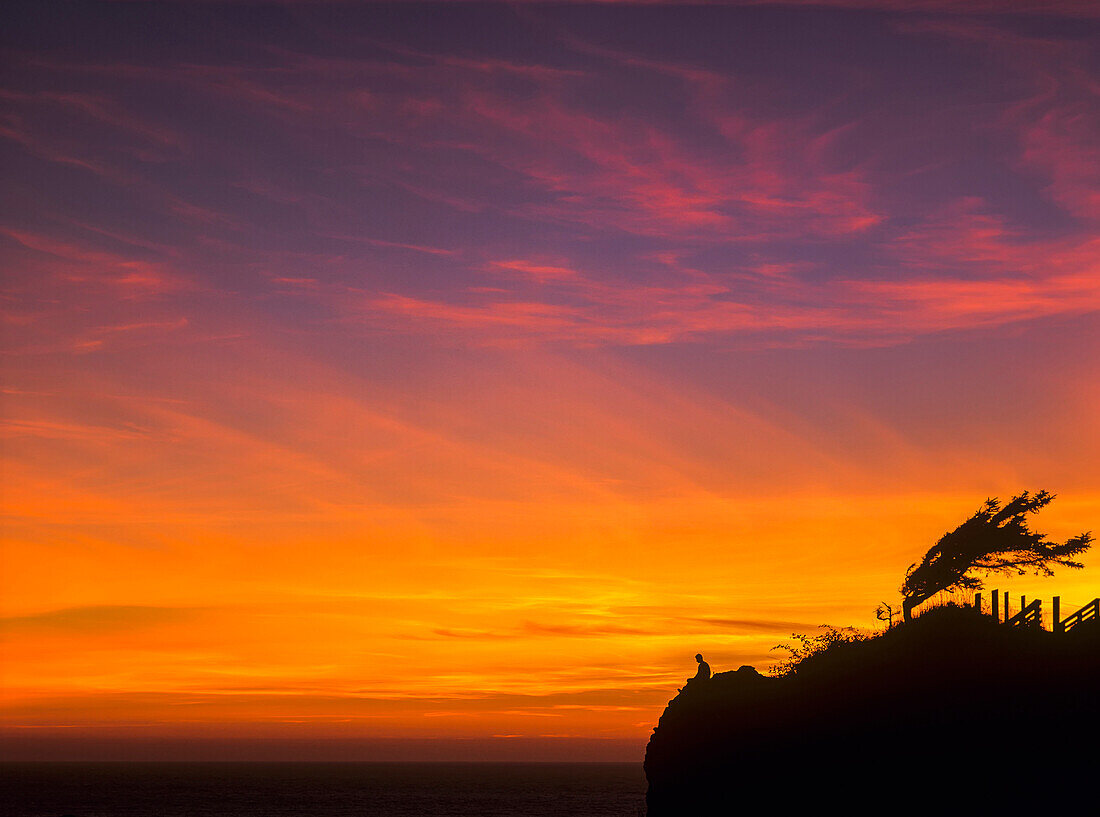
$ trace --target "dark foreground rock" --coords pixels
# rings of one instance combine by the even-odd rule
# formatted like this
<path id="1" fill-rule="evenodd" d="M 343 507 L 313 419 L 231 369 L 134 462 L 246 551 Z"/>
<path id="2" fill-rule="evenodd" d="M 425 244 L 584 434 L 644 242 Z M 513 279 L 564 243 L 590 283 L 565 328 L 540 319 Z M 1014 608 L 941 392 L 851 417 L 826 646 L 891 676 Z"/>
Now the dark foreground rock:
<path id="1" fill-rule="evenodd" d="M 757 809 L 785 815 L 794 809 L 840 808 L 842 813 L 924 814 L 1015 813 L 1032 807 L 1096 813 L 1100 752 L 1100 628 L 1094 624 L 1063 635 L 1007 627 L 967 610 L 947 609 L 932 612 L 872 640 L 840 645 L 802 662 L 794 675 L 781 678 L 764 677 L 749 668 L 715 675 L 709 682 L 689 683 L 668 705 L 646 749 L 649 817 L 731 814 Z"/>

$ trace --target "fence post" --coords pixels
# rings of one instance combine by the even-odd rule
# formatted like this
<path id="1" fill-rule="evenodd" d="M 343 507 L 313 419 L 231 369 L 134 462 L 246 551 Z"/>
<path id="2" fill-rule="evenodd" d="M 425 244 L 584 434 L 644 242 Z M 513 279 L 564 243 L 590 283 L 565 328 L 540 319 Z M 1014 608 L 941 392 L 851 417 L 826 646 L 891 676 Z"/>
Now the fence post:
<path id="1" fill-rule="evenodd" d="M 999 590 L 994 589 L 991 594 L 991 616 L 996 621 L 1000 621 L 999 610 Z"/>
<path id="2" fill-rule="evenodd" d="M 1061 632 L 1060 605 L 1060 596 L 1054 596 L 1052 600 L 1052 632 L 1058 633 Z"/>
<path id="3" fill-rule="evenodd" d="M 1004 619 L 1006 623 L 1010 618 L 1010 600 L 1009 591 L 1005 590 L 1003 594 L 1004 606 Z"/>
<path id="4" fill-rule="evenodd" d="M 974 608 L 980 615 L 982 612 L 982 595 L 980 592 L 975 594 L 974 603 Z"/>

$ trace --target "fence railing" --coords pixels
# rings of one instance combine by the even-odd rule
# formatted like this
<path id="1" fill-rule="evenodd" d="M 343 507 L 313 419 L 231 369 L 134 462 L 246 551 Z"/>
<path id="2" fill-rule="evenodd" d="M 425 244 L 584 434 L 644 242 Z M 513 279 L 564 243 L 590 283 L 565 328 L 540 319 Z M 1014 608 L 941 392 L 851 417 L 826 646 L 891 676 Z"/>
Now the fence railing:
<path id="1" fill-rule="evenodd" d="M 1067 632 L 1087 621 L 1095 621 L 1100 620 L 1100 597 L 1093 600 L 1063 621 L 1055 623 L 1055 632 Z"/>
<path id="2" fill-rule="evenodd" d="M 989 614 L 995 619 L 1011 626 L 1042 627 L 1043 617 L 1041 600 L 1035 598 L 1029 604 L 1025 596 L 1020 596 L 1020 609 L 1014 614 L 1010 614 L 1010 597 L 1007 591 L 1002 594 L 997 590 L 993 590 L 990 597 Z M 1056 596 L 1052 598 L 1051 613 L 1052 632 L 1065 633 L 1088 622 L 1100 625 L 1100 598 L 1094 599 L 1066 618 L 1060 618 L 1060 597 Z M 984 612 L 981 592 L 974 596 L 974 608 L 980 612 Z"/>
<path id="3" fill-rule="evenodd" d="M 1042 621 L 1041 600 L 1036 599 L 1022 607 L 1020 611 L 1005 622 L 1007 626 L 1035 627 L 1042 628 Z"/>

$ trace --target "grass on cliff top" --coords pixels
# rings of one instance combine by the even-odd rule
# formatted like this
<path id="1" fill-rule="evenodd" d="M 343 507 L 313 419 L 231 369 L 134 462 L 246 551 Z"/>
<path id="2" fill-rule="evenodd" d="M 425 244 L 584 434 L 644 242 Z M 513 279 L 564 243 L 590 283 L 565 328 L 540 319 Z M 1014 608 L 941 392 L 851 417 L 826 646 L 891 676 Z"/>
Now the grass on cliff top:
<path id="1" fill-rule="evenodd" d="M 902 622 L 880 633 L 872 633 L 851 627 L 822 626 L 822 632 L 815 635 L 793 634 L 789 643 L 778 645 L 773 649 L 786 651 L 787 655 L 769 669 L 771 677 L 786 678 L 848 664 L 865 663 L 889 657 L 896 659 L 938 661 L 972 655 L 1014 653 L 1039 657 L 1076 652 L 1093 647 L 1100 636 L 1100 626 L 1083 627 L 1078 634 L 1059 635 L 1037 628 L 1009 627 L 966 606 L 948 603 L 928 610 L 909 622 Z"/>

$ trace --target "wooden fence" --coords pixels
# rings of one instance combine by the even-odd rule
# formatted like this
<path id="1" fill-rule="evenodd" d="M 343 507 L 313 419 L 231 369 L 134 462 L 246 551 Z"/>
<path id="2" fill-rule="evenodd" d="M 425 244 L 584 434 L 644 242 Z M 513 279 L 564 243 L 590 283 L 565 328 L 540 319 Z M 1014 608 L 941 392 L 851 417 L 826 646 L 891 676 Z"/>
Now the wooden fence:
<path id="1" fill-rule="evenodd" d="M 1035 599 L 1029 603 L 1024 595 L 1020 597 L 1020 609 L 1014 614 L 1010 614 L 1010 597 L 1008 591 L 1004 591 L 1003 595 L 997 590 L 993 590 L 990 597 L 990 614 L 993 618 L 1010 626 L 1042 628 L 1043 621 L 1041 600 Z M 1056 633 L 1065 633 L 1090 621 L 1095 626 L 1100 625 L 1100 598 L 1094 599 L 1066 618 L 1062 620 L 1060 598 L 1056 596 L 1052 598 L 1051 615 L 1052 631 Z M 974 608 L 983 612 L 982 594 L 977 592 L 974 599 Z"/>
<path id="2" fill-rule="evenodd" d="M 1059 622 L 1055 615 L 1055 631 L 1064 633 L 1087 621 L 1091 621 L 1095 622 L 1100 620 L 1100 597 L 1093 600 L 1080 609 L 1075 613 L 1063 620 Z M 1055 605 L 1055 610 L 1057 610 L 1057 605 Z"/>

